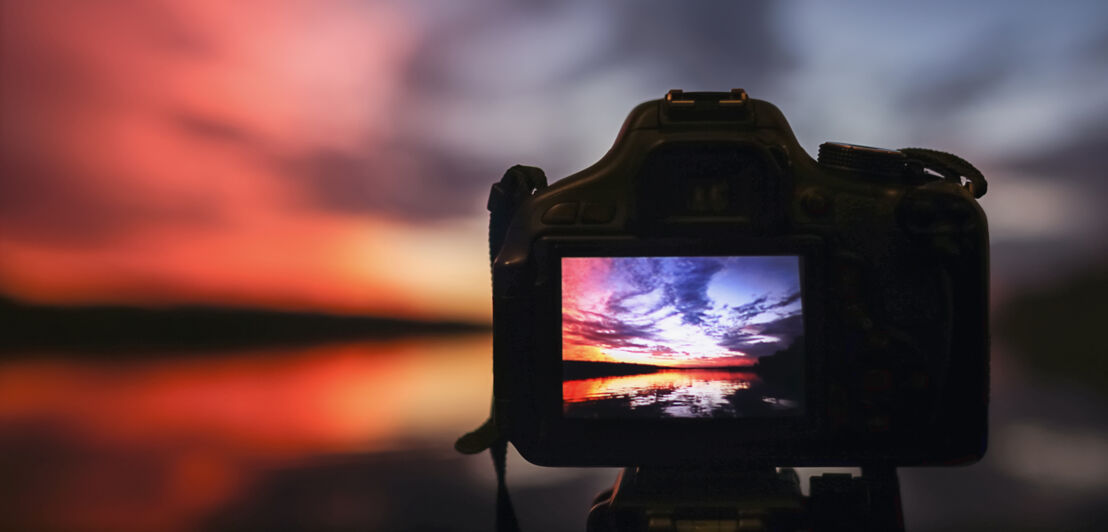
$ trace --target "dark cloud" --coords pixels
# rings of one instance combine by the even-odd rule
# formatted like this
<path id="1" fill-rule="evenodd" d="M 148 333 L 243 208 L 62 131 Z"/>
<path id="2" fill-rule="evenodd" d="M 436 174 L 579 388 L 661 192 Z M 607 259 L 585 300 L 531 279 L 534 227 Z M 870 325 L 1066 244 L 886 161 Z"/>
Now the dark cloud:
<path id="1" fill-rule="evenodd" d="M 489 184 L 495 181 L 505 169 L 478 160 L 416 143 L 394 142 L 388 145 L 367 145 L 365 151 L 355 152 L 332 148 L 318 148 L 300 156 L 290 156 L 236 123 L 196 113 L 178 112 L 169 116 L 170 123 L 184 134 L 203 141 L 222 143 L 235 147 L 260 164 L 273 168 L 275 174 L 295 184 L 305 195 L 304 200 L 314 208 L 325 211 L 361 214 L 378 213 L 409 221 L 431 220 L 477 214 L 482 211 Z"/>
<path id="2" fill-rule="evenodd" d="M 804 333 L 804 326 L 802 314 L 797 313 L 753 328 L 758 332 L 747 332 L 746 327 L 736 329 L 723 335 L 718 345 L 731 350 L 744 353 L 748 356 L 755 358 L 774 354 L 781 349 L 788 347 L 793 341 Z M 766 337 L 774 337 L 779 341 L 767 341 Z"/>
<path id="3" fill-rule="evenodd" d="M 740 3 L 720 1 L 698 3 L 694 10 L 683 4 L 659 1 L 601 3 L 590 2 L 534 3 L 477 3 L 438 24 L 417 50 L 409 68 L 409 84 L 418 93 L 449 95 L 467 94 L 485 98 L 504 92 L 525 89 L 528 82 L 545 84 L 534 89 L 557 92 L 560 87 L 571 88 L 593 78 L 606 75 L 619 65 L 650 64 L 659 79 L 643 79 L 647 83 L 658 83 L 657 91 L 670 88 L 667 83 L 683 84 L 687 90 L 723 90 L 737 83 L 748 87 L 762 84 L 795 64 L 781 36 L 775 30 L 773 2 L 761 0 Z M 513 71 L 532 72 L 528 65 L 504 63 L 496 76 L 457 71 L 457 50 L 484 37 L 487 32 L 513 25 L 534 26 L 536 21 L 568 20 L 572 22 L 585 17 L 610 21 L 600 46 L 576 57 L 572 64 L 562 66 L 556 83 L 552 87 L 544 76 L 524 78 Z M 578 24 L 565 24 L 564 41 L 579 38 L 574 27 L 584 25 L 585 19 Z"/>
<path id="4" fill-rule="evenodd" d="M 1085 127 L 1075 128 L 1072 135 L 1062 142 L 1055 139 L 1044 139 L 1040 149 L 1025 150 L 1005 160 L 995 161 L 998 167 L 1024 173 L 1032 173 L 1053 180 L 1061 180 L 1085 186 L 1103 189 L 1108 187 L 1108 182 L 1103 178 L 1108 170 L 1108 152 L 1104 148 L 1108 143 L 1108 115 L 1106 118 L 1092 123 Z"/>
<path id="5" fill-rule="evenodd" d="M 706 315 L 706 311 L 711 308 L 712 302 L 707 293 L 707 287 L 713 276 L 723 268 L 723 264 L 719 261 L 700 258 L 683 260 L 678 263 L 679 270 L 676 281 L 666 287 L 673 301 L 677 311 L 681 313 L 683 323 L 690 325 L 703 325 Z"/>
<path id="6" fill-rule="evenodd" d="M 800 300 L 800 293 L 799 290 L 788 295 L 771 301 L 768 295 L 764 295 L 746 304 L 730 309 L 731 317 L 741 322 L 745 322 L 754 318 L 763 313 L 785 308 Z"/>
<path id="7" fill-rule="evenodd" d="M 563 324 L 564 334 L 568 337 L 583 340 L 585 344 L 592 345 L 602 348 L 625 348 L 644 349 L 652 347 L 660 352 L 673 352 L 670 348 L 659 345 L 656 338 L 657 328 L 652 324 L 640 325 L 593 313 L 586 312 L 583 319 L 575 318 L 569 315 L 563 316 Z"/>
<path id="8" fill-rule="evenodd" d="M 629 288 L 615 291 L 609 296 L 606 305 L 609 312 L 615 314 L 632 311 L 623 304 L 634 297 L 647 295 L 662 287 L 662 297 L 658 303 L 646 311 L 635 311 L 641 314 L 649 315 L 656 311 L 672 304 L 672 298 L 667 293 L 660 270 L 660 265 L 657 261 L 644 258 L 628 258 L 620 261 L 620 271 L 621 279 Z"/>
<path id="9" fill-rule="evenodd" d="M 204 141 L 224 143 L 236 147 L 260 164 L 273 168 L 276 174 L 293 183 L 305 194 L 304 199 L 312 207 L 325 211 L 359 214 L 378 213 L 409 221 L 431 220 L 477 214 L 482 211 L 488 187 L 505 170 L 468 157 L 414 143 L 394 142 L 388 145 L 367 145 L 365 151 L 355 152 L 332 148 L 318 148 L 300 156 L 289 156 L 235 123 L 194 113 L 181 112 L 170 116 L 169 121 L 184 134 Z"/>
<path id="10" fill-rule="evenodd" d="M 796 313 L 768 323 L 762 331 L 763 335 L 776 336 L 791 339 L 803 334 L 804 330 L 803 314 Z"/>
<path id="11" fill-rule="evenodd" d="M 741 322 L 744 322 L 764 312 L 764 307 L 769 296 L 762 296 L 757 298 L 749 303 L 729 309 L 733 317 Z"/>
<path id="12" fill-rule="evenodd" d="M 615 23 L 611 48 L 595 55 L 595 68 L 604 69 L 636 59 L 664 65 L 663 76 L 672 82 L 683 83 L 688 90 L 724 90 L 735 84 L 754 87 L 767 83 L 772 76 L 785 72 L 792 62 L 781 38 L 775 31 L 773 2 L 711 2 L 706 5 L 698 3 L 694 9 L 684 3 L 660 2 L 621 2 L 613 6 Z"/>
<path id="13" fill-rule="evenodd" d="M 764 356 L 771 355 L 783 347 L 782 342 L 768 342 L 755 339 L 752 335 L 737 334 L 726 336 L 719 344 L 720 346 L 736 352 L 740 352 L 751 358 L 758 358 Z"/>
<path id="14" fill-rule="evenodd" d="M 409 221 L 430 220 L 482 213 L 489 185 L 498 179 L 505 169 L 473 158 L 419 146 L 399 143 L 384 147 L 374 146 L 362 154 L 332 149 L 321 149 L 292 161 L 283 162 L 283 174 L 296 181 L 309 196 L 309 201 L 322 210 L 355 213 L 381 213 Z"/>

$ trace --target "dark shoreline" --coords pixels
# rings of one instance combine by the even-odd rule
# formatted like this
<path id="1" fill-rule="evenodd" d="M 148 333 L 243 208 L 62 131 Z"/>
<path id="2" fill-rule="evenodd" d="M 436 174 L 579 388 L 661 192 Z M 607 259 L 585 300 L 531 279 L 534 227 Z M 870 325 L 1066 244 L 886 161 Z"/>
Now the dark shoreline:
<path id="1" fill-rule="evenodd" d="M 756 373 L 756 366 L 693 367 L 676 367 L 641 364 L 603 362 L 576 361 L 567 360 L 562 362 L 563 381 L 605 377 L 623 376 L 654 373 L 659 371 L 682 370 L 700 370 L 746 372 Z"/>
<path id="2" fill-rule="evenodd" d="M 451 321 L 423 321 L 384 317 L 337 315 L 319 313 L 274 311 L 265 309 L 186 306 L 153 309 L 122 306 L 100 306 L 72 307 L 31 305 L 0 298 L 0 354 L 34 351 L 72 351 L 122 354 L 139 351 L 199 351 L 210 349 L 283 345 L 306 345 L 334 341 L 366 339 L 384 339 L 408 336 L 438 336 L 491 332 L 491 325 Z"/>

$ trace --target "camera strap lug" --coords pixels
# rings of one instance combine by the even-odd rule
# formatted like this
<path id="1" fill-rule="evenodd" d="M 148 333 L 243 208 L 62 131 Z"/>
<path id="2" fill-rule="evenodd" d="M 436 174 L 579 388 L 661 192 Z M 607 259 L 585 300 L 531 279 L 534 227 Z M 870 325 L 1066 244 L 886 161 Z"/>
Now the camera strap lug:
<path id="1" fill-rule="evenodd" d="M 945 180 L 961 185 L 963 177 L 966 181 L 964 186 L 976 199 L 984 196 L 987 191 L 987 182 L 983 174 L 969 162 L 953 154 L 937 150 L 920 148 L 903 148 L 898 151 L 917 162 L 925 169 L 931 170 L 939 174 Z"/>
<path id="2" fill-rule="evenodd" d="M 490 255 L 490 266 L 498 254 L 512 218 L 519 204 L 534 193 L 546 187 L 547 181 L 545 174 L 540 168 L 521 165 L 515 165 L 507 170 L 500 181 L 492 185 L 487 205 L 490 215 L 489 235 Z"/>

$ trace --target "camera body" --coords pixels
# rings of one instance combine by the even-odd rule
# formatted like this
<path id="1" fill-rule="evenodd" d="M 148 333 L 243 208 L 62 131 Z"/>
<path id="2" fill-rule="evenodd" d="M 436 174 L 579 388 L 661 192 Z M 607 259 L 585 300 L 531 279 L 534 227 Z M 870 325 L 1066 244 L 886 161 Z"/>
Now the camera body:
<path id="1" fill-rule="evenodd" d="M 895 151 L 840 144 L 823 144 L 818 161 L 804 153 L 777 107 L 737 89 L 729 93 L 672 91 L 663 99 L 642 103 L 631 112 L 611 149 L 597 164 L 503 207 L 502 235 L 493 236 L 494 423 L 528 461 L 545 466 L 726 465 L 826 466 L 959 464 L 978 460 L 985 451 L 988 392 L 988 237 L 985 216 L 975 199 L 974 183 L 927 162 L 928 149 Z"/>

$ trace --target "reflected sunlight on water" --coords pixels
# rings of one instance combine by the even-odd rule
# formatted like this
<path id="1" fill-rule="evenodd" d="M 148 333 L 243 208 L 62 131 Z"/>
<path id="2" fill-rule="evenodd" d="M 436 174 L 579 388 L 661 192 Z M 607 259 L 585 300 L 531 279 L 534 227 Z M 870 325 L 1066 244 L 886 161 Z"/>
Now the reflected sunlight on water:
<path id="1" fill-rule="evenodd" d="M 1 507 L 5 522 L 30 522 L 55 528 L 146 529 L 191 528 L 195 518 L 247 491 L 253 476 L 271 466 L 325 455 L 433 448 L 449 449 L 454 437 L 476 426 L 487 415 L 491 385 L 491 336 L 472 336 L 333 344 L 304 347 L 196 354 L 187 357 L 103 360 L 72 355 L 21 357 L 0 362 L 0 469 L 6 472 L 1 493 L 17 497 Z"/>
<path id="2" fill-rule="evenodd" d="M 591 400 L 652 395 L 657 392 L 683 389 L 709 400 L 715 395 L 722 405 L 723 397 L 740 389 L 748 389 L 753 381 L 760 380 L 755 373 L 712 370 L 664 370 L 651 373 L 572 380 L 563 382 L 563 401 L 571 403 L 582 402 Z"/>
<path id="3" fill-rule="evenodd" d="M 562 381 L 563 413 L 570 417 L 601 418 L 640 417 L 645 418 L 674 417 L 678 418 L 772 416 L 799 414 L 799 390 L 788 390 L 780 385 L 766 382 L 755 372 L 700 369 L 668 369 L 647 373 L 617 376 L 608 376 Z"/>

